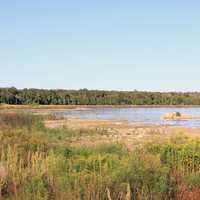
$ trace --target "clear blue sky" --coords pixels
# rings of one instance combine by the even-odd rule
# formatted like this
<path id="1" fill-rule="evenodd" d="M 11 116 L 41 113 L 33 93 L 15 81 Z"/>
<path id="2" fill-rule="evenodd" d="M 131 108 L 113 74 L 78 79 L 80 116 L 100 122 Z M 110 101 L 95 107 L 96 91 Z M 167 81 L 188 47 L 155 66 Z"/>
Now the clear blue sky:
<path id="1" fill-rule="evenodd" d="M 20 88 L 28 87 L 45 88 L 72 88 L 77 89 L 82 88 L 95 89 L 136 90 L 167 91 L 171 90 L 182 91 L 200 91 L 200 0 L 169 0 L 165 1 L 157 0 L 143 0 L 139 1 L 133 0 L 30 0 L 0 0 L 0 87 L 14 86 Z"/>

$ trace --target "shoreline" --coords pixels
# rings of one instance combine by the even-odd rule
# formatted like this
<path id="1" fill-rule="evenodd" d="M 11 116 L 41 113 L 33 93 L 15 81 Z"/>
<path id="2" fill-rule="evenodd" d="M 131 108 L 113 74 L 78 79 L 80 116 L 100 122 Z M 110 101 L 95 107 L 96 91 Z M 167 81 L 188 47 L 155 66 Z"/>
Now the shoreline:
<path id="1" fill-rule="evenodd" d="M 63 110 L 67 109 L 76 110 L 99 108 L 200 108 L 200 105 L 18 105 L 4 104 L 0 104 L 0 110 L 12 109 L 16 110 L 21 109 L 30 109 L 41 110 L 45 109 L 50 110 Z"/>

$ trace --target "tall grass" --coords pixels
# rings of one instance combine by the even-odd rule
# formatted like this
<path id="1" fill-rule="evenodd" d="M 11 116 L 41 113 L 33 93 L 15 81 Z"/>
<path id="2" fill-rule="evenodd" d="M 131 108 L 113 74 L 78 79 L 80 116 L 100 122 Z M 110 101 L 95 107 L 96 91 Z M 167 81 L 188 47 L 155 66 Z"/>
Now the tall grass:
<path id="1" fill-rule="evenodd" d="M 31 114 L 25 113 L 17 113 L 11 112 L 9 113 L 0 113 L 0 127 L 3 128 L 7 128 L 9 127 L 14 129 L 15 128 L 24 127 L 29 128 L 29 129 L 38 125 L 42 125 L 42 117 L 38 116 L 35 116 Z"/>
<path id="2" fill-rule="evenodd" d="M 38 126 L 41 122 L 40 118 L 35 118 L 35 116 L 29 116 L 26 120 L 26 115 L 15 117 L 11 116 L 14 122 L 8 120 L 8 116 L 2 117 L 3 121 L 0 131 L 0 199 L 32 200 L 48 200 L 50 199 L 67 200 L 150 200 L 191 199 L 198 200 L 200 195 L 200 142 L 189 138 L 179 137 L 173 138 L 169 141 L 160 142 L 154 141 L 150 143 L 140 146 L 132 151 L 127 150 L 125 146 L 118 144 L 110 144 L 93 147 L 81 146 L 83 147 L 71 147 L 69 142 L 72 137 L 77 137 L 78 133 L 71 130 L 64 129 L 58 130 L 49 130 L 40 125 Z M 91 131 L 85 133 L 81 132 L 82 136 L 91 134 Z M 57 132 L 59 137 L 54 136 Z"/>

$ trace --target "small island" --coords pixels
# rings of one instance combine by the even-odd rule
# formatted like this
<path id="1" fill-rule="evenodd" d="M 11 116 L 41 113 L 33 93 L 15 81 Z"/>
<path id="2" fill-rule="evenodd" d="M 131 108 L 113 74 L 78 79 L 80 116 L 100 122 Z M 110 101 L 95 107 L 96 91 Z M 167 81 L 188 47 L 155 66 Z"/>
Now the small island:
<path id="1" fill-rule="evenodd" d="M 188 120 L 197 119 L 197 117 L 190 114 L 188 114 L 177 112 L 173 112 L 175 113 L 168 113 L 163 116 L 162 119 L 167 120 Z"/>

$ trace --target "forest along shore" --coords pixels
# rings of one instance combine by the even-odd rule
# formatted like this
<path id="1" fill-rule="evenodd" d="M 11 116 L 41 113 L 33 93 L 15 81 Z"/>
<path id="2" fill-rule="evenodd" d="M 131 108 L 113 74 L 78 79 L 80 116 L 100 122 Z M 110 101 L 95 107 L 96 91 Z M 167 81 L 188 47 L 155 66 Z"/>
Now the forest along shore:
<path id="1" fill-rule="evenodd" d="M 53 89 L 49 90 L 45 89 L 18 89 L 14 87 L 9 88 L 0 88 L 0 103 L 20 105 L 27 104 L 52 105 L 200 105 L 200 93 L 196 92 L 157 92 L 135 91 L 114 91 L 92 90 L 85 89 L 75 90 L 65 90 Z"/>

